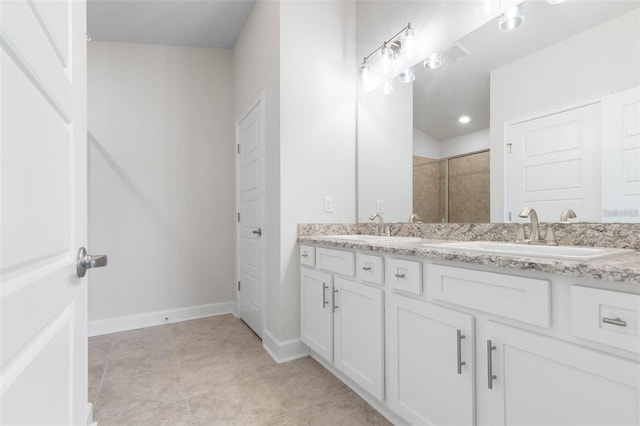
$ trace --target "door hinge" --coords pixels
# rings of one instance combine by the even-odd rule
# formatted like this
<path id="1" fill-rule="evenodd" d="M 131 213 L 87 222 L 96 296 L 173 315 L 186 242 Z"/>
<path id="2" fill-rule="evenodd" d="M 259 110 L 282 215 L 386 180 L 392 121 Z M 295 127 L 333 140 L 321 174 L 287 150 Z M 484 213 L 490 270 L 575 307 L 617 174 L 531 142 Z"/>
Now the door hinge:
<path id="1" fill-rule="evenodd" d="M 241 153 L 240 152 L 240 146 L 241 145 L 237 144 L 237 154 Z"/>
<path id="2" fill-rule="evenodd" d="M 237 283 L 237 290 L 240 291 L 241 287 L 241 283 L 239 280 Z"/>
<path id="3" fill-rule="evenodd" d="M 238 212 L 237 215 L 237 222 L 240 222 L 240 212 Z"/>
<path id="4" fill-rule="evenodd" d="M 508 153 L 511 154 L 512 152 L 512 143 L 508 143 L 506 144 L 508 151 Z"/>

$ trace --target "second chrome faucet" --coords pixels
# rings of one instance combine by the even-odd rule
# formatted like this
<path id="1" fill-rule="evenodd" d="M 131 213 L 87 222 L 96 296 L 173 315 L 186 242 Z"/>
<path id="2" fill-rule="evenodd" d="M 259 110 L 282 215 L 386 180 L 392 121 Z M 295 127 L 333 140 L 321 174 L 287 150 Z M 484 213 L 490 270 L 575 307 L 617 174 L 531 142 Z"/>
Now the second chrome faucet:
<path id="1" fill-rule="evenodd" d="M 531 222 L 531 229 L 529 238 L 526 238 L 526 234 L 524 229 L 524 225 L 521 225 L 516 240 L 517 243 L 528 244 L 535 244 L 558 245 L 552 225 L 548 224 L 546 229 L 544 239 L 540 234 L 539 223 L 537 214 L 534 208 L 526 207 L 519 213 L 519 217 L 524 218 L 530 218 Z"/>

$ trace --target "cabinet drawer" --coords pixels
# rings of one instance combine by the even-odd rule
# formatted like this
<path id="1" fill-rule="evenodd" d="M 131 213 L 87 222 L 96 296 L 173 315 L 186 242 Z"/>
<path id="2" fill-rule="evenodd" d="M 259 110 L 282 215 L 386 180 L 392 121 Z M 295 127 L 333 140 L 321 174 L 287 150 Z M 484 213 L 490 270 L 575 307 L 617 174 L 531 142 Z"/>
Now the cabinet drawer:
<path id="1" fill-rule="evenodd" d="M 313 266 L 315 265 L 315 247 L 302 245 L 300 247 L 300 262 L 302 265 Z"/>
<path id="2" fill-rule="evenodd" d="M 421 294 L 422 290 L 422 284 L 421 263 L 419 262 L 406 260 L 386 258 L 385 261 L 385 281 L 391 288 L 414 294 Z"/>
<path id="3" fill-rule="evenodd" d="M 427 295 L 437 300 L 441 300 L 504 317 L 548 328 L 550 327 L 550 284 L 548 280 L 528 278 L 518 276 L 437 265 L 428 265 L 425 277 Z"/>
<path id="4" fill-rule="evenodd" d="M 638 335 L 640 303 L 640 295 L 624 293 L 578 286 L 571 286 L 571 322 L 572 332 L 575 336 L 633 352 L 640 353 L 640 341 Z"/>
<path id="5" fill-rule="evenodd" d="M 356 256 L 356 277 L 360 280 L 376 284 L 384 284 L 383 265 L 382 258 L 378 256 L 374 256 L 357 253 Z"/>
<path id="6" fill-rule="evenodd" d="M 316 250 L 316 264 L 318 268 L 328 271 L 339 273 L 350 277 L 354 277 L 354 253 L 345 251 L 323 248 L 318 247 Z"/>

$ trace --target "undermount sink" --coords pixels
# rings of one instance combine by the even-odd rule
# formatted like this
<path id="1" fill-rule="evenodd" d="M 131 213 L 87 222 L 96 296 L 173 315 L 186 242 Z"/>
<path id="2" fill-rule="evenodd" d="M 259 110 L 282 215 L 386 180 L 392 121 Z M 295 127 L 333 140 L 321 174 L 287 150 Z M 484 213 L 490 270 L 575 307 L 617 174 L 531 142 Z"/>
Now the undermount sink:
<path id="1" fill-rule="evenodd" d="M 461 250 L 502 255 L 513 255 L 550 258 L 562 260 L 566 260 L 587 261 L 633 253 L 635 250 L 626 249 L 595 247 L 563 246 L 532 245 L 504 242 L 482 241 L 468 241 L 470 242 L 427 243 L 423 244 L 424 247 L 428 247 L 444 249 Z"/>
<path id="2" fill-rule="evenodd" d="M 322 237 L 329 239 L 350 241 L 368 243 L 393 243 L 416 242 L 421 240 L 417 237 L 389 236 L 365 235 L 328 235 Z"/>

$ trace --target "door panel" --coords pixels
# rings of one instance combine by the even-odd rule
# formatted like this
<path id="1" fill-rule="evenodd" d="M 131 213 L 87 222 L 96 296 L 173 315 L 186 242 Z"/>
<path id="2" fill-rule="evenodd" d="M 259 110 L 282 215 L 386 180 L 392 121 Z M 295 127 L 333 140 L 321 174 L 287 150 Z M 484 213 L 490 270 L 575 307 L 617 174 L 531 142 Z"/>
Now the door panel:
<path id="1" fill-rule="evenodd" d="M 262 101 L 259 101 L 253 108 L 237 125 L 239 149 L 238 160 L 238 199 L 240 218 L 238 234 L 239 242 L 239 270 L 238 275 L 241 283 L 238 295 L 240 316 L 258 335 L 262 337 L 262 296 L 263 292 L 262 283 L 263 270 L 262 259 L 263 242 L 261 235 L 255 233 L 262 229 L 262 201 L 263 197 L 262 166 L 262 120 Z"/>
<path id="2" fill-rule="evenodd" d="M 86 13 L 84 0 L 55 2 L 31 1 L 0 2 L 0 26 L 2 105 L 1 111 L 2 133 L 1 145 L 0 294 L 1 382 L 0 424 L 85 424 L 87 419 L 87 345 L 86 282 L 76 276 L 76 250 L 86 242 Z"/>
<path id="3" fill-rule="evenodd" d="M 640 88 L 635 88 L 623 92 L 614 94 L 603 98 L 602 105 L 603 144 L 602 155 L 602 188 L 606 188 L 602 195 L 603 222 L 638 222 L 640 218 Z"/>
<path id="4" fill-rule="evenodd" d="M 511 153 L 507 153 L 508 169 L 508 211 L 512 214 L 510 220 L 515 220 L 519 212 L 526 206 L 535 208 L 541 221 L 557 221 L 562 211 L 567 208 L 573 209 L 581 220 L 589 220 L 600 221 L 600 104 L 589 105 L 510 125 L 507 138 Z"/>

